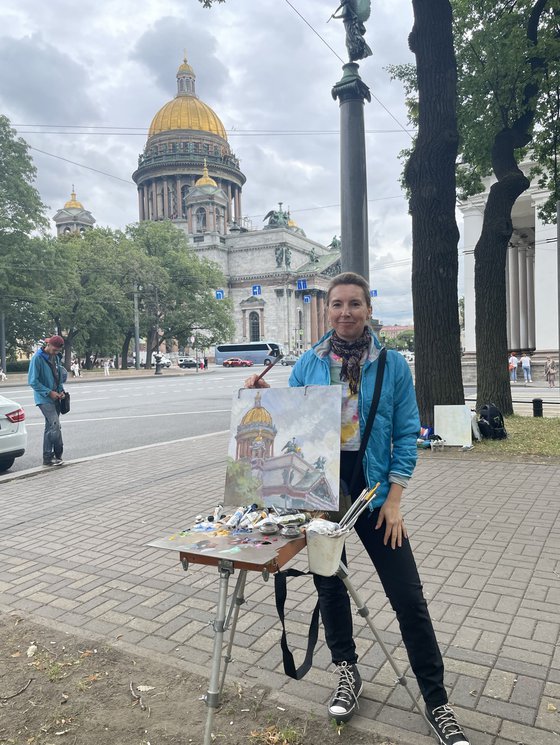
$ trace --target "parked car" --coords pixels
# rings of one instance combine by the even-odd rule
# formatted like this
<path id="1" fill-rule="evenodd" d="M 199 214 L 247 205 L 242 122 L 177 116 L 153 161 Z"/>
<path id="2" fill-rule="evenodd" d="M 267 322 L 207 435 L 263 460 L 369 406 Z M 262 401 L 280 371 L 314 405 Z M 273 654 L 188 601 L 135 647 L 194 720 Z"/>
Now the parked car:
<path id="1" fill-rule="evenodd" d="M 253 362 L 250 360 L 246 360 L 235 357 L 227 359 L 223 362 L 223 367 L 248 367 L 253 366 Z"/>
<path id="2" fill-rule="evenodd" d="M 295 355 L 291 354 L 287 354 L 282 357 L 280 361 L 281 365 L 289 366 L 293 366 L 297 361 L 298 359 Z"/>
<path id="3" fill-rule="evenodd" d="M 190 368 L 196 368 L 199 364 L 195 358 L 191 357 L 178 357 L 178 366 L 183 369 Z"/>
<path id="4" fill-rule="evenodd" d="M 0 395 L 0 473 L 9 469 L 13 464 L 16 457 L 20 457 L 24 454 L 27 443 L 27 433 L 25 423 L 25 413 L 23 408 L 16 402 Z"/>

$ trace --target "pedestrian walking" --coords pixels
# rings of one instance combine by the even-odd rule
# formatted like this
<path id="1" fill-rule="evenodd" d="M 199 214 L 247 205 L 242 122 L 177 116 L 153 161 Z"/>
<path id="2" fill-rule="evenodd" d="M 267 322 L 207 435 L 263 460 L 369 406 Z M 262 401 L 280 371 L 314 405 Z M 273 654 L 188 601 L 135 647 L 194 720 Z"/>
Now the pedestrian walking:
<path id="1" fill-rule="evenodd" d="M 208 368 L 208 359 L 205 355 L 203 362 L 204 360 L 204 369 L 207 370 Z"/>
<path id="2" fill-rule="evenodd" d="M 80 368 L 79 361 L 75 358 L 71 365 L 71 371 L 74 378 L 80 377 Z"/>
<path id="3" fill-rule="evenodd" d="M 510 382 L 517 382 L 517 375 L 518 359 L 513 351 L 508 360 L 508 367 L 510 375 Z"/>
<path id="4" fill-rule="evenodd" d="M 524 384 L 532 383 L 531 366 L 531 359 L 526 352 L 521 356 L 520 361 L 524 377 Z"/>
<path id="5" fill-rule="evenodd" d="M 357 458 L 374 392 L 382 346 L 368 324 L 372 311 L 369 286 L 361 276 L 348 271 L 332 279 L 327 294 L 327 310 L 331 330 L 295 363 L 289 381 L 289 386 L 340 385 L 343 389 L 340 466 L 341 478 L 351 489 L 353 502 L 362 491 L 380 483 L 370 509 L 358 519 L 355 529 L 371 560 L 397 617 L 410 662 L 426 706 L 426 715 L 440 742 L 446 745 L 469 745 L 468 739 L 462 730 L 449 703 L 444 683 L 444 666 L 426 603 L 401 509 L 401 498 L 415 467 L 417 454 L 416 444 L 420 423 L 411 373 L 405 358 L 394 350 L 387 351 L 383 382 L 375 422 L 361 463 Z M 338 683 L 328 705 L 328 714 L 338 722 L 347 722 L 356 711 L 363 686 L 357 663 L 358 657 L 353 636 L 351 607 L 346 587 L 340 578 L 314 575 L 327 646 L 338 673 Z M 245 383 L 246 387 L 269 387 L 266 381 L 254 374 Z M 344 552 L 342 560 L 348 563 Z"/>
<path id="6" fill-rule="evenodd" d="M 64 382 L 64 371 L 59 356 L 65 343 L 60 335 L 54 335 L 44 341 L 44 345 L 34 354 L 30 362 L 28 374 L 28 384 L 32 387 L 34 394 L 34 401 L 41 411 L 45 420 L 45 424 L 43 440 L 43 465 L 48 467 L 62 465 L 63 443 L 60 421 L 60 401 L 65 395 L 63 386 Z"/>
<path id="7" fill-rule="evenodd" d="M 107 377 L 110 375 L 110 360 L 106 359 L 103 363 L 104 372 L 104 376 Z"/>
<path id="8" fill-rule="evenodd" d="M 2 367 L 0 365 L 0 382 L 5 382 L 3 381 L 7 380 L 7 376 L 4 371 Z"/>
<path id="9" fill-rule="evenodd" d="M 557 368 L 556 361 L 549 356 L 548 356 L 544 366 L 544 370 L 545 378 L 548 382 L 548 386 L 551 388 L 555 388 L 555 379 L 557 372 Z"/>

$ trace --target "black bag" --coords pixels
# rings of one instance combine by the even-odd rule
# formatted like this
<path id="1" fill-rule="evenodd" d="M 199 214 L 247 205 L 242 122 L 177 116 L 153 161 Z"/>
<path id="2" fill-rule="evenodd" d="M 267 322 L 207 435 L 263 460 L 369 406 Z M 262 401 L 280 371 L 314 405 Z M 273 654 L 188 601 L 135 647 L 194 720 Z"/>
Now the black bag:
<path id="1" fill-rule="evenodd" d="M 60 407 L 60 414 L 63 415 L 69 413 L 70 409 L 70 394 L 65 391 L 65 395 L 63 399 L 59 399 Z"/>
<path id="2" fill-rule="evenodd" d="M 504 418 L 500 411 L 493 403 L 489 403 L 482 406 L 479 413 L 480 417 L 478 421 L 478 427 L 483 438 L 492 439 L 503 439 L 507 438 L 507 432 L 505 428 Z"/>

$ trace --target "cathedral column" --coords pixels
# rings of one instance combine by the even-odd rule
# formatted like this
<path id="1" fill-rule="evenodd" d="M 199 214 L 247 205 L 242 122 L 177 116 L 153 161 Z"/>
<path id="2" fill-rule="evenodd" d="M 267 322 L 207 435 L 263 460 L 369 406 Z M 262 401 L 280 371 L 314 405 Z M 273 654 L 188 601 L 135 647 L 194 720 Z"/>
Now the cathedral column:
<path id="1" fill-rule="evenodd" d="M 163 200 L 163 194 L 162 179 L 159 179 L 156 183 L 157 210 L 157 214 L 158 218 L 164 217 Z"/>
<path id="2" fill-rule="evenodd" d="M 509 341 L 509 346 L 511 351 L 520 351 L 521 345 L 520 335 L 519 296 L 519 268 L 518 249 L 517 245 L 510 244 L 508 251 L 508 257 L 509 275 L 508 277 L 510 305 L 508 310 L 511 318 L 511 335 Z"/>
<path id="3" fill-rule="evenodd" d="M 528 346 L 528 329 L 527 306 L 527 248 L 524 243 L 518 246 L 518 269 L 519 291 L 518 299 L 519 315 L 519 335 L 520 345 L 522 350 L 527 350 Z"/>
<path id="4" fill-rule="evenodd" d="M 559 323 L 558 308 L 559 292 L 558 281 L 557 226 L 553 224 L 544 224 L 538 215 L 538 211 L 548 196 L 548 193 L 541 192 L 534 195 L 532 201 L 534 212 L 535 240 L 534 285 L 539 289 L 535 294 L 535 311 L 536 349 L 542 351 L 546 350 L 558 353 L 558 333 Z"/>
<path id="5" fill-rule="evenodd" d="M 260 339 L 264 339 L 265 337 L 264 329 L 265 325 L 264 312 L 264 308 L 260 308 L 262 309 L 259 309 L 259 327 Z"/>
<path id="6" fill-rule="evenodd" d="M 320 339 L 325 333 L 325 311 L 324 296 L 323 292 L 318 292 L 318 335 Z"/>
<path id="7" fill-rule="evenodd" d="M 241 213 L 240 194 L 240 190 L 236 185 L 235 190 L 235 218 L 239 226 L 241 222 Z"/>
<path id="8" fill-rule="evenodd" d="M 149 209 L 148 190 L 146 184 L 142 184 L 142 190 L 144 209 L 144 220 L 149 220 Z"/>
<path id="9" fill-rule="evenodd" d="M 475 247 L 481 234 L 483 221 L 484 203 L 479 201 L 474 203 L 469 201 L 468 205 L 462 208 L 464 228 L 464 246 L 463 250 L 464 262 L 464 312 L 465 332 L 464 343 L 466 352 L 474 353 L 476 349 L 475 320 L 474 252 Z"/>
<path id="10" fill-rule="evenodd" d="M 527 307 L 528 329 L 528 348 L 533 351 L 536 347 L 535 340 L 535 299 L 534 276 L 534 271 L 535 251 L 534 246 L 528 246 L 527 251 Z"/>
<path id="11" fill-rule="evenodd" d="M 226 192 L 228 197 L 227 204 L 227 213 L 226 217 L 228 224 L 232 222 L 232 194 L 231 185 L 232 184 L 228 183 Z"/>
<path id="12" fill-rule="evenodd" d="M 162 182 L 163 186 L 162 185 L 163 192 L 162 196 L 163 208 L 163 215 L 165 218 L 169 218 L 169 208 L 168 189 L 168 185 L 167 178 L 164 178 Z"/>
<path id="13" fill-rule="evenodd" d="M 182 188 L 181 177 L 179 174 L 176 178 L 176 207 L 175 205 L 176 217 L 178 219 L 182 219 L 183 215 L 182 214 Z"/>
<path id="14" fill-rule="evenodd" d="M 242 337 L 244 341 L 248 338 L 247 331 L 247 312 L 244 308 L 242 311 Z"/>
<path id="15" fill-rule="evenodd" d="M 143 207 L 143 201 L 142 188 L 138 186 L 138 202 L 139 216 L 139 220 L 142 221 L 144 220 Z"/>
<path id="16" fill-rule="evenodd" d="M 158 220 L 158 214 L 157 191 L 157 184 L 155 179 L 151 183 L 152 201 L 152 220 Z"/>
<path id="17" fill-rule="evenodd" d="M 311 320 L 311 345 L 317 342 L 319 338 L 318 335 L 318 325 L 317 302 L 317 296 L 314 291 L 311 296 L 311 307 L 310 311 L 311 315 L 310 322 Z"/>

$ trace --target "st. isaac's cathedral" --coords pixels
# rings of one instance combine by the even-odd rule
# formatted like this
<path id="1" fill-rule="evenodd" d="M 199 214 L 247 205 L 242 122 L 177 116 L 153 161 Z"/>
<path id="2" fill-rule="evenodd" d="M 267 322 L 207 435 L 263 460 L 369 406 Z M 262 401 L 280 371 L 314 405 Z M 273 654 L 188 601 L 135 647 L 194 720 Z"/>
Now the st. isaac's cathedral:
<path id="1" fill-rule="evenodd" d="M 199 255 L 218 264 L 225 275 L 225 286 L 215 290 L 232 300 L 236 327 L 234 341 L 277 341 L 287 350 L 300 351 L 315 342 L 326 330 L 326 290 L 330 277 L 340 272 L 340 244 L 335 238 L 328 248 L 306 237 L 281 204 L 269 212 L 263 229 L 249 230 L 244 226 L 242 206 L 242 188 L 247 180 L 228 142 L 225 128 L 217 114 L 199 98 L 196 92 L 194 70 L 185 58 L 177 70 L 177 95 L 158 111 L 151 122 L 145 147 L 138 160 L 138 166 L 132 177 L 138 187 L 139 220 L 170 220 L 188 234 L 190 243 Z"/>

